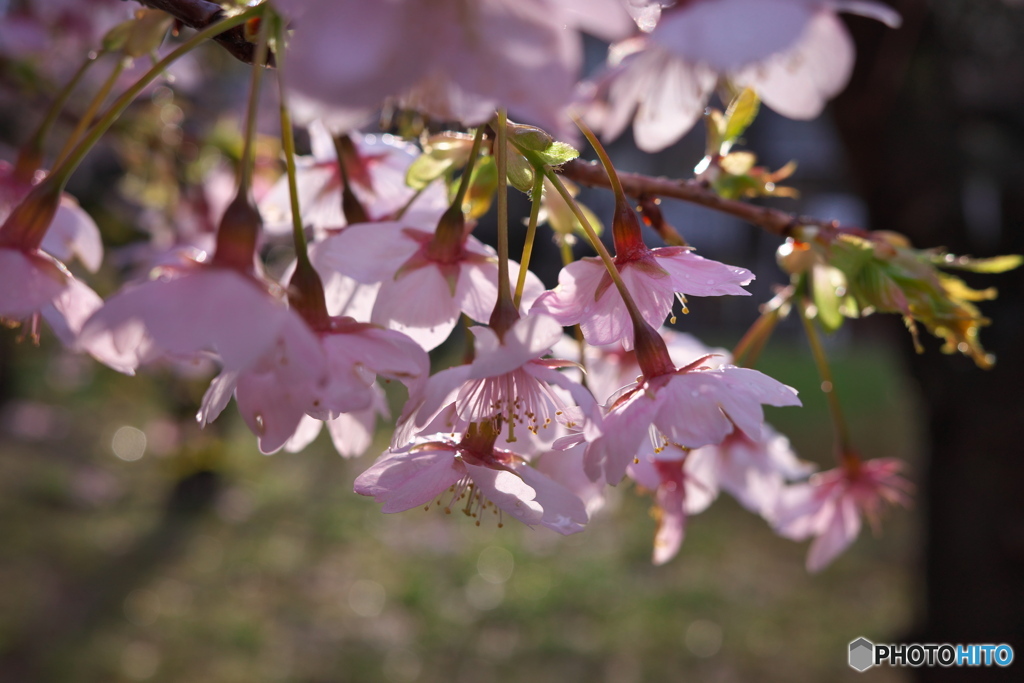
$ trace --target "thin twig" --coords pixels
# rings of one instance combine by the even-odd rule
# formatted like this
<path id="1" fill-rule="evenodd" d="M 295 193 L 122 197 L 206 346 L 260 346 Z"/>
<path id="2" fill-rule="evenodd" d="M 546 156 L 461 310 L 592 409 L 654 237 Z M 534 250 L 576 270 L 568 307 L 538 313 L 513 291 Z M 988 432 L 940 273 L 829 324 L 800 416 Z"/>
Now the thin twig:
<path id="1" fill-rule="evenodd" d="M 838 222 L 797 215 L 780 210 L 722 198 L 700 181 L 694 180 L 672 179 L 618 171 L 618 175 L 626 195 L 637 198 L 649 195 L 672 198 L 690 202 L 740 218 L 772 234 L 782 237 L 792 236 L 797 228 L 804 226 L 813 226 L 819 228 L 823 237 L 827 238 L 839 233 L 850 233 L 864 236 L 868 234 L 865 229 L 840 226 Z M 597 163 L 577 159 L 566 163 L 559 170 L 561 175 L 579 184 L 594 187 L 611 188 L 610 181 L 603 168 Z"/>

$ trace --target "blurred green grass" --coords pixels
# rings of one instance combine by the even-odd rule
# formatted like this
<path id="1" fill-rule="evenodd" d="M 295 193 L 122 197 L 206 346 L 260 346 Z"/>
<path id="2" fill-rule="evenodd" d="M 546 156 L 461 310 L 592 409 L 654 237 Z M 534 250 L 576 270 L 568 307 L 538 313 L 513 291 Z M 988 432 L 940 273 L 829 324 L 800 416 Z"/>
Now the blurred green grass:
<path id="1" fill-rule="evenodd" d="M 202 434 L 190 418 L 204 390 L 202 381 L 165 383 L 165 372 L 124 378 L 85 360 L 18 345 L 12 395 L 0 415 L 0 643 L 0 663 L 41 662 L 40 681 L 82 682 L 461 681 L 846 681 L 861 677 L 846 666 L 846 643 L 861 635 L 882 642 L 898 639 L 910 626 L 918 588 L 916 512 L 894 511 L 878 539 L 866 528 L 852 549 L 819 576 L 804 571 L 805 546 L 775 537 L 765 523 L 723 496 L 706 512 L 691 519 L 680 556 L 662 568 L 650 566 L 653 529 L 649 500 L 624 485 L 612 491 L 609 503 L 582 534 L 567 538 L 513 524 L 475 526 L 461 515 L 432 510 L 383 516 L 374 502 L 351 493 L 352 481 L 387 441 L 384 433 L 365 458 L 348 462 L 335 455 L 324 434 L 304 453 L 261 456 L 232 407 Z M 880 347 L 859 344 L 853 353 L 836 353 L 835 380 L 858 446 L 867 457 L 904 457 L 912 463 L 911 479 L 918 478 L 918 423 L 913 396 L 893 355 Z M 829 467 L 831 440 L 827 411 L 809 355 L 797 345 L 770 346 L 758 368 L 801 391 L 804 409 L 769 409 L 768 419 L 791 439 L 801 457 Z M 180 535 L 168 533 L 167 501 L 176 483 L 209 471 L 222 486 L 208 513 L 176 517 Z M 125 424 L 146 432 L 146 454 L 131 463 L 114 456 L 110 439 Z M 899 671 L 871 670 L 871 681 L 904 681 Z"/>

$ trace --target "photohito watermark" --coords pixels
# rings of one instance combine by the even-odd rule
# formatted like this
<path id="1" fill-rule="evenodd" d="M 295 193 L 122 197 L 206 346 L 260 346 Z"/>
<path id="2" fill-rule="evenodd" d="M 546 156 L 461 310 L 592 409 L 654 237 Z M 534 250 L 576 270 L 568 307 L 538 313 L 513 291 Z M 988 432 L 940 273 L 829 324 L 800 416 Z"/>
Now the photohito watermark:
<path id="1" fill-rule="evenodd" d="M 862 672 L 875 665 L 887 664 L 891 666 L 944 666 L 969 666 L 973 667 L 990 666 L 1006 667 L 1012 663 L 1014 658 L 1013 648 L 1006 644 L 875 644 L 861 636 L 849 644 L 849 665 L 856 670 Z"/>

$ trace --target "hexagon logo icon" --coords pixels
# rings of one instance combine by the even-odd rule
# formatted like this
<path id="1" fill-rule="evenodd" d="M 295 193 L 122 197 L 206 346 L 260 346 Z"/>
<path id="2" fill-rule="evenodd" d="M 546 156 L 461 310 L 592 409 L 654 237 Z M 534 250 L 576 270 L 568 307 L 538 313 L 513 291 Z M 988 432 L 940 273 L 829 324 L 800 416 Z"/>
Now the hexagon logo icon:
<path id="1" fill-rule="evenodd" d="M 862 672 L 873 666 L 873 652 L 874 646 L 872 642 L 862 637 L 861 637 L 849 643 L 849 665 L 857 671 Z"/>

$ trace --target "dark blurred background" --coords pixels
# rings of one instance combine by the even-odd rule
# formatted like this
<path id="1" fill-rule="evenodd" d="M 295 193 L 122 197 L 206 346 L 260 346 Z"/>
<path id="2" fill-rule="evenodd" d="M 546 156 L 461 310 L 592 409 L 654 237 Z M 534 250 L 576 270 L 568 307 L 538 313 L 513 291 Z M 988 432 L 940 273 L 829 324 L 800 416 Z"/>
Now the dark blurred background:
<path id="1" fill-rule="evenodd" d="M 876 681 L 1019 680 L 1019 662 L 1008 670 L 874 669 L 859 675 L 846 666 L 846 644 L 861 635 L 875 642 L 1009 643 L 1024 653 L 1024 497 L 1019 426 L 1023 421 L 1024 273 L 1013 272 L 970 282 L 1001 291 L 981 308 L 995 323 L 981 337 L 999 363 L 988 373 L 926 339 L 927 353 L 917 356 L 899 319 L 876 316 L 847 325 L 827 343 L 857 445 L 866 457 L 904 457 L 918 489 L 913 510 L 891 510 L 878 537 L 866 527 L 852 548 L 818 576 L 803 570 L 806 545 L 785 541 L 725 496 L 692 520 L 680 556 L 662 568 L 650 566 L 650 500 L 621 486 L 584 533 L 568 538 L 511 524 L 499 529 L 432 512 L 383 516 L 376 504 L 351 493 L 352 480 L 386 444 L 387 434 L 359 461 L 342 461 L 323 436 L 302 454 L 264 457 L 232 408 L 202 433 L 192 418 L 206 385 L 156 369 L 129 379 L 62 350 L 48 334 L 39 348 L 16 341 L 17 330 L 0 333 L 0 681 L 211 681 L 622 681 L 842 681 L 864 676 Z M 857 71 L 847 92 L 816 122 L 793 122 L 763 111 L 746 142 L 771 169 L 796 158 L 799 200 L 772 200 L 778 208 L 906 234 L 920 247 L 939 245 L 976 256 L 1024 252 L 1024 5 L 1010 0 L 897 0 L 905 26 L 896 32 L 854 17 L 846 20 L 858 43 Z M 664 214 L 704 255 L 751 268 L 758 275 L 749 298 L 694 301 L 676 326 L 714 345 L 733 346 L 782 275 L 773 263 L 777 239 L 707 210 L 666 200 Z M 769 411 L 768 420 L 790 437 L 800 457 L 831 467 L 829 416 L 805 345 L 795 324 L 782 326 L 758 368 L 800 390 L 806 408 Z M 112 247 L 139 239 L 132 207 L 110 191 L 125 176 L 125 150 L 97 150 L 71 189 L 113 238 Z M 0 60 L 0 141 L 10 149 L 19 144 L 47 104 L 47 89 L 25 95 L 26 75 Z M 659 156 L 642 155 L 625 138 L 610 149 L 622 169 L 686 178 L 704 152 L 700 129 Z M 225 70 L 235 86 L 182 99 L 184 127 L 235 98 L 246 71 L 210 49 L 198 61 L 207 74 Z M 608 193 L 584 190 L 583 198 L 599 215 L 608 216 Z M 96 288 L 107 293 L 115 280 L 110 257 Z M 553 285 L 558 255 L 552 248 L 545 281 Z"/>

